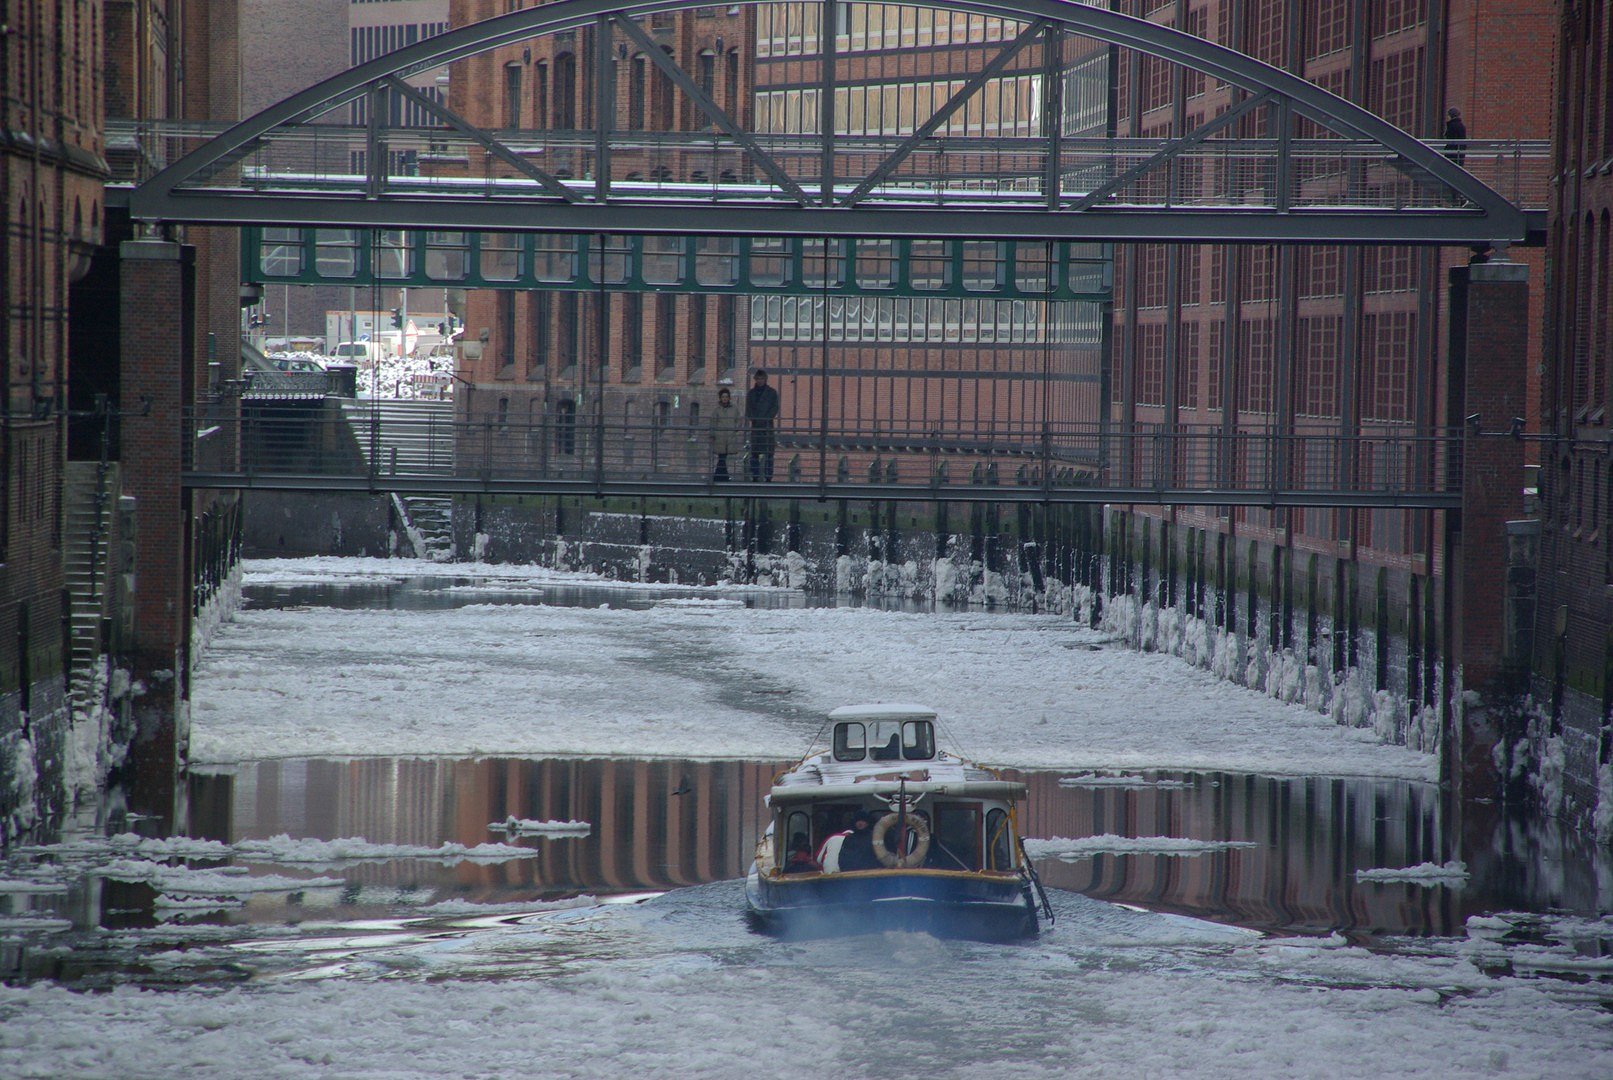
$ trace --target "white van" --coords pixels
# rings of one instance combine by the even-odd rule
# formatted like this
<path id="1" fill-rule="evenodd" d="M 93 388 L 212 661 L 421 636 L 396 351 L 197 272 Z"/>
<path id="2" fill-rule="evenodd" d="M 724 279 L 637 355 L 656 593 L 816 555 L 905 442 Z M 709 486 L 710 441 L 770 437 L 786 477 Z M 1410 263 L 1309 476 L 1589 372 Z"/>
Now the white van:
<path id="1" fill-rule="evenodd" d="M 376 359 L 386 356 L 390 352 L 379 342 L 342 342 L 337 345 L 332 355 L 335 360 L 347 362 L 359 366 L 372 366 Z"/>

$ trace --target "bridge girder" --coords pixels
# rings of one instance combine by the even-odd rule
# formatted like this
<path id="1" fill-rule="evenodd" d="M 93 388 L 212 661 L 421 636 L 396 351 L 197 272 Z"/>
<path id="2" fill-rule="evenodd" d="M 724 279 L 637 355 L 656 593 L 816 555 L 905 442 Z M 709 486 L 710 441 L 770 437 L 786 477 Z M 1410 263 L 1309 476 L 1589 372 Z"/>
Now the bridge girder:
<path id="1" fill-rule="evenodd" d="M 1061 191 L 1057 168 L 1046 169 L 1051 188 L 1032 197 L 947 205 L 925 192 L 870 200 L 869 183 L 837 183 L 831 167 L 817 185 L 791 182 L 745 132 L 732 132 L 709 100 L 697 103 L 774 182 L 709 199 L 673 192 L 613 188 L 607 170 L 592 180 L 561 182 L 527 166 L 527 186 L 514 194 L 457 193 L 390 184 L 374 154 L 363 192 L 309 191 L 308 185 L 207 187 L 207 181 L 243 161 L 279 131 L 306 124 L 330 110 L 397 87 L 397 80 L 509 44 L 588 26 L 631 34 L 632 18 L 704 6 L 696 0 L 560 0 L 449 31 L 345 71 L 236 124 L 128 192 L 126 201 L 134 218 L 149 222 L 725 235 L 955 237 L 1113 241 L 1508 244 L 1530 242 L 1533 217 L 1445 155 L 1358 106 L 1279 68 L 1172 28 L 1069 0 L 954 0 L 917 6 L 967 12 L 1065 32 L 1149 54 L 1239 87 L 1278 117 L 1271 147 L 1279 170 L 1286 170 L 1294 144 L 1292 118 L 1302 116 L 1341 136 L 1377 148 L 1378 161 L 1446 194 L 1437 205 L 1411 207 L 1295 206 L 1279 193 L 1270 206 L 1150 206 L 1119 203 L 1111 197 L 1130 180 L 1203 143 L 1213 122 L 1176 140 L 1120 177 L 1083 191 Z M 439 108 L 437 117 L 503 159 L 510 153 L 491 133 L 469 131 Z M 926 132 L 923 127 L 895 144 L 875 174 L 914 150 Z M 817 137 L 822 161 L 832 160 L 836 135 Z M 609 125 L 595 132 L 595 146 L 606 148 Z M 1027 32 L 998 56 L 1037 35 Z M 1040 152 L 1057 153 L 1053 134 Z M 1279 192 L 1289 190 L 1288 173 L 1282 171 Z"/>

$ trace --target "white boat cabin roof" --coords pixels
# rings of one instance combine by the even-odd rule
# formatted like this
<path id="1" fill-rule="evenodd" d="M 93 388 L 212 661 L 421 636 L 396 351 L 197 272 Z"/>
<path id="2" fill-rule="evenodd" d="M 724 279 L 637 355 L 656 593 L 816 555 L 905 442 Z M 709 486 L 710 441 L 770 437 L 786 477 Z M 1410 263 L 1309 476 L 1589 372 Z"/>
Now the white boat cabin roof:
<path id="1" fill-rule="evenodd" d="M 925 706 L 906 704 L 870 704 L 838 707 L 828 715 L 833 727 L 830 749 L 810 756 L 779 778 L 774 793 L 781 795 L 784 788 L 840 788 L 844 785 L 867 785 L 854 790 L 859 794 L 896 789 L 905 782 L 909 790 L 946 789 L 961 793 L 960 785 L 996 781 L 995 775 L 971 762 L 936 748 L 934 730 L 936 711 Z"/>

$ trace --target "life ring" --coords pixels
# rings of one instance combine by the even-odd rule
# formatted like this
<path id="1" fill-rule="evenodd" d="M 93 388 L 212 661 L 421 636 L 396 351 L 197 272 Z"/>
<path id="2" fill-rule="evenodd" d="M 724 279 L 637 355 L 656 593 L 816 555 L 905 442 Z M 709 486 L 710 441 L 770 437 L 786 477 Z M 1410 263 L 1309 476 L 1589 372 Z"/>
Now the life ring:
<path id="1" fill-rule="evenodd" d="M 925 819 L 917 814 L 910 813 L 906 815 L 906 828 L 916 839 L 913 849 L 905 855 L 900 855 L 888 849 L 884 841 L 890 830 L 897 826 L 903 815 L 891 811 L 885 815 L 872 827 L 871 841 L 877 858 L 882 865 L 889 868 L 912 868 L 920 866 L 926 857 L 931 839 L 929 827 Z"/>

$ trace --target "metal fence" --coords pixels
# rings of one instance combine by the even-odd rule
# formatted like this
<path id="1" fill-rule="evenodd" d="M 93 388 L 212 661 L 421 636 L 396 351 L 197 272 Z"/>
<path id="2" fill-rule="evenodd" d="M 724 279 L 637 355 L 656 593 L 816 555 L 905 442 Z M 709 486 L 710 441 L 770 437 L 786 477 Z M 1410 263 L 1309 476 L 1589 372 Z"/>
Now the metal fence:
<path id="1" fill-rule="evenodd" d="M 768 431 L 741 433 L 725 465 L 730 485 L 772 484 L 854 497 L 960 498 L 979 489 L 1010 489 L 1081 501 L 1418 506 L 1453 505 L 1460 432 L 1419 433 L 1395 428 L 1351 435 L 1200 428 L 1128 430 L 1087 423 L 835 423 L 795 421 Z M 396 402 L 366 404 L 327 399 L 323 402 L 253 402 L 236 416 L 216 403 L 193 412 L 186 468 L 196 486 L 553 491 L 722 491 L 709 427 L 554 411 L 537 419 L 454 419 L 451 408 Z"/>

